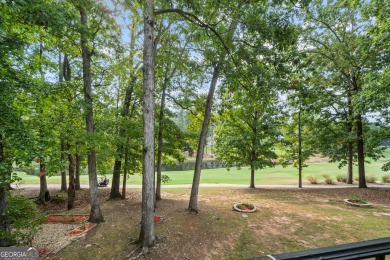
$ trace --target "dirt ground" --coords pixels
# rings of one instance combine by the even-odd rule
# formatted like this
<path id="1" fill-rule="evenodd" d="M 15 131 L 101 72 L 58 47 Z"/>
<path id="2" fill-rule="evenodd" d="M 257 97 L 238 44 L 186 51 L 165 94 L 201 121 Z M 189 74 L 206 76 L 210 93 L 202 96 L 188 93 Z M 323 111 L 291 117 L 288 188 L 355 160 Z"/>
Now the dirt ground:
<path id="1" fill-rule="evenodd" d="M 390 188 L 371 188 L 367 189 L 347 188 L 306 188 L 302 189 L 284 188 L 264 188 L 252 189 L 220 188 L 202 188 L 199 192 L 199 214 L 191 214 L 186 211 L 191 190 L 182 188 L 166 190 L 163 194 L 163 200 L 157 202 L 156 215 L 161 217 L 161 222 L 155 225 L 157 242 L 145 259 L 238 259 L 299 250 L 376 238 L 385 236 L 389 229 L 388 224 L 390 213 Z M 141 200 L 140 190 L 128 190 L 127 200 L 108 200 L 109 188 L 100 189 L 101 207 L 105 221 L 57 253 L 48 255 L 47 259 L 136 259 L 137 240 L 140 232 Z M 46 206 L 41 206 L 41 210 L 47 213 L 82 213 L 89 214 L 89 190 L 81 190 L 77 196 L 77 208 L 69 212 L 65 210 L 66 202 L 52 202 Z M 375 209 L 357 209 L 343 205 L 342 200 L 353 194 L 360 196 L 375 204 Z M 258 211 L 245 217 L 241 213 L 232 211 L 232 205 L 238 202 L 250 202 L 258 207 Z M 14 192 L 32 197 L 37 191 L 29 189 Z M 53 198 L 59 191 L 52 191 Z M 350 233 L 351 229 L 360 231 Z M 362 224 L 362 219 L 369 221 Z M 387 224 L 386 228 L 380 227 Z"/>

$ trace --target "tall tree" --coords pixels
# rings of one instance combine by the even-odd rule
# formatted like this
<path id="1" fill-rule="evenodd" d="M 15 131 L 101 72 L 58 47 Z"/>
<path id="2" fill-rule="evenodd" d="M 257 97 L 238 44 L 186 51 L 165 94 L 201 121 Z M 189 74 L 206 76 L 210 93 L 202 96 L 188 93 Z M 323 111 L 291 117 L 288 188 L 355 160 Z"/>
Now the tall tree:
<path id="1" fill-rule="evenodd" d="M 191 192 L 188 210 L 194 212 L 198 212 L 198 199 L 199 187 L 200 181 L 201 169 L 203 158 L 209 124 L 211 117 L 211 112 L 213 103 L 214 95 L 219 77 L 228 56 L 226 49 L 222 49 L 212 63 L 212 77 L 210 83 L 207 97 L 205 107 L 203 122 L 202 127 L 198 141 L 196 160 Z M 228 26 L 226 36 L 224 46 L 231 46 L 233 41 L 233 37 L 237 28 L 238 24 L 238 16 L 232 18 L 230 23 Z M 237 9 L 242 5 L 239 3 Z"/>
<path id="2" fill-rule="evenodd" d="M 379 52 L 378 54 L 377 69 L 371 72 L 367 80 L 366 80 L 368 87 L 364 89 L 364 93 L 366 104 L 372 114 L 376 114 L 375 123 L 383 129 L 382 141 L 390 138 L 388 128 L 390 120 L 390 114 L 388 110 L 390 106 L 390 94 L 388 90 L 390 83 L 390 66 L 388 66 L 390 62 L 390 3 L 387 1 L 374 0 L 368 2 L 364 7 L 363 12 L 365 21 L 369 23 L 368 33 L 373 37 L 373 47 Z M 381 170 L 390 171 L 390 160 L 386 160 Z M 382 93 L 379 96 L 378 93 Z"/>
<path id="3" fill-rule="evenodd" d="M 63 168 L 61 172 L 61 191 L 67 191 L 66 173 L 66 169 L 65 165 L 63 165 Z M 63 68 L 62 59 L 62 55 L 60 52 L 59 57 L 58 64 L 58 68 L 59 74 L 58 72 L 59 81 L 58 79 L 60 85 L 63 81 L 64 76 L 63 75 Z M 65 163 L 66 159 L 65 148 L 65 141 L 63 140 L 61 140 L 61 158 L 62 164 L 66 164 Z"/>
<path id="4" fill-rule="evenodd" d="M 0 29 L 2 36 L 0 40 L 0 62 L 1 66 L 0 75 L 0 178 L 0 246 L 10 246 L 10 241 L 11 223 L 7 219 L 7 188 L 14 179 L 12 172 L 12 163 L 21 164 L 31 162 L 33 146 L 31 129 L 27 128 L 25 121 L 26 117 L 21 117 L 22 113 L 21 107 L 18 103 L 17 97 L 28 90 L 32 86 L 36 85 L 34 78 L 35 74 L 39 73 L 37 59 L 33 60 L 27 60 L 28 54 L 27 50 L 29 45 L 35 43 L 36 37 L 42 28 L 39 19 L 44 18 L 36 16 L 36 10 L 44 10 L 48 11 L 48 6 L 46 2 L 33 3 L 31 2 L 26 3 L 3 1 L 0 5 Z"/>
<path id="5" fill-rule="evenodd" d="M 155 37 L 159 38 L 159 42 L 163 42 L 156 53 L 156 63 L 163 65 L 157 67 L 156 74 L 156 89 L 161 93 L 160 100 L 160 104 L 157 108 L 158 118 L 157 117 L 158 128 L 157 134 L 156 185 L 156 200 L 161 200 L 162 166 L 164 162 L 167 165 L 174 165 L 178 162 L 183 162 L 185 157 L 182 151 L 184 134 L 172 119 L 172 112 L 168 107 L 173 101 L 173 104 L 182 103 L 170 94 L 176 91 L 182 99 L 185 95 L 185 91 L 190 93 L 188 83 L 182 80 L 189 81 L 191 77 L 190 75 L 194 68 L 194 63 L 190 59 L 188 47 L 191 41 L 191 32 L 187 32 L 185 36 L 181 35 L 183 31 L 187 31 L 188 26 L 186 23 L 171 19 L 162 18 L 158 30 L 161 33 Z M 183 41 L 178 41 L 181 37 Z"/>
<path id="6" fill-rule="evenodd" d="M 62 170 L 61 173 L 61 191 L 67 191 L 68 187 L 67 189 L 66 173 L 66 169 L 65 165 L 64 165 Z M 63 140 L 61 140 L 61 162 L 64 164 L 65 164 L 66 158 L 65 151 L 65 144 Z"/>
<path id="7" fill-rule="evenodd" d="M 2 234 L 10 232 L 9 231 L 9 223 L 8 223 L 6 214 L 4 214 L 5 210 L 7 206 L 6 200 L 6 196 L 7 188 L 6 190 L 7 176 L 7 172 L 1 172 L 0 194 L 0 209 L 2 213 L 0 215 L 0 229 Z M 1 134 L 0 137 L 0 165 L 3 166 L 4 160 L 4 154 L 3 139 Z M 0 246 L 4 247 L 8 245 L 8 240 L 5 235 L 0 240 Z"/>
<path id="8" fill-rule="evenodd" d="M 125 153 L 128 148 L 127 144 L 130 138 L 128 130 L 130 117 L 134 115 L 134 109 L 130 106 L 137 103 L 137 99 L 136 95 L 140 72 L 142 64 L 138 58 L 140 55 L 137 51 L 138 47 L 136 44 L 140 36 L 140 24 L 142 20 L 138 12 L 137 6 L 134 3 L 130 5 L 124 3 L 126 9 L 129 9 L 131 20 L 131 25 L 127 26 L 130 32 L 130 40 L 128 54 L 128 58 L 118 59 L 121 62 L 117 62 L 118 66 L 118 95 L 123 86 L 125 90 L 121 108 L 118 102 L 118 111 L 117 116 L 119 125 L 117 130 L 118 134 L 115 161 L 113 171 L 113 178 L 111 187 L 110 198 L 111 199 L 123 197 L 123 192 L 120 194 L 120 175 L 123 163 L 122 162 Z M 133 128 L 129 131 L 135 131 Z"/>
<path id="9" fill-rule="evenodd" d="M 67 191 L 68 193 L 68 202 L 67 206 L 68 210 L 72 209 L 74 208 L 75 196 L 75 158 L 73 154 L 71 152 L 70 145 L 68 145 L 68 157 L 69 165 L 68 169 L 69 175 L 69 187 Z"/>
<path id="10" fill-rule="evenodd" d="M 361 34 L 365 29 L 366 25 L 361 19 L 360 4 L 354 1 L 336 1 L 326 4 L 321 1 L 313 1 L 309 6 L 306 13 L 306 24 L 305 39 L 308 44 L 313 48 L 311 52 L 313 58 L 322 60 L 329 72 L 337 72 L 343 80 L 345 85 L 349 87 L 352 101 L 351 103 L 353 114 L 359 178 L 359 188 L 367 188 L 365 177 L 365 150 L 364 115 L 366 112 L 364 103 L 359 103 L 360 97 L 365 85 L 364 80 L 368 72 L 374 69 L 376 61 L 377 51 L 371 48 L 372 42 L 370 36 Z"/>
<path id="11" fill-rule="evenodd" d="M 91 80 L 91 63 L 92 51 L 90 48 L 90 43 L 88 39 L 88 18 L 86 9 L 89 8 L 84 3 L 77 6 L 80 13 L 80 20 L 82 26 L 80 32 L 80 41 L 82 53 L 83 67 L 84 98 L 86 105 L 86 129 L 91 138 L 94 132 L 93 105 L 92 78 Z M 91 202 L 91 210 L 90 214 L 89 221 L 93 223 L 98 223 L 104 221 L 100 206 L 98 195 L 97 183 L 96 160 L 96 153 L 94 147 L 90 147 L 88 153 L 88 167 L 89 183 Z"/>
<path id="12" fill-rule="evenodd" d="M 242 88 L 238 89 L 232 94 L 225 94 L 224 101 L 223 111 L 220 116 L 221 121 L 217 126 L 215 132 L 215 145 L 218 158 L 227 163 L 228 167 L 236 166 L 241 167 L 246 165 L 250 165 L 250 188 L 255 188 L 255 170 L 269 167 L 274 165 L 274 161 L 277 157 L 273 149 L 277 141 L 276 137 L 278 136 L 276 112 L 278 111 L 275 106 L 276 93 L 267 88 L 266 78 L 259 76 L 256 81 L 257 83 L 247 89 Z"/>
<path id="13" fill-rule="evenodd" d="M 146 0 L 144 6 L 143 12 L 144 18 L 144 47 L 143 58 L 144 74 L 143 79 L 144 85 L 143 108 L 143 155 L 142 178 L 142 215 L 140 236 L 140 240 L 144 253 L 148 252 L 149 248 L 155 244 L 155 235 L 153 215 L 154 207 L 154 199 L 155 195 L 154 188 L 154 105 L 154 88 L 155 66 L 154 26 L 154 0 Z"/>

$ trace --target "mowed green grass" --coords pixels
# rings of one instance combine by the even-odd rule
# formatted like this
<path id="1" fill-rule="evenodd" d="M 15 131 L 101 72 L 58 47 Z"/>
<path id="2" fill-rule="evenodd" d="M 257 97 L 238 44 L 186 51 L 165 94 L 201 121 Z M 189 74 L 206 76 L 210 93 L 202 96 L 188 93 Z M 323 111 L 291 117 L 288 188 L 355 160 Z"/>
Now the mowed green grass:
<path id="1" fill-rule="evenodd" d="M 226 184 L 249 184 L 250 178 L 250 171 L 249 167 L 244 167 L 240 169 L 232 168 L 228 171 L 226 168 L 212 169 L 208 169 L 202 170 L 201 177 L 201 183 Z M 257 170 L 255 177 L 255 184 L 262 185 L 296 185 L 298 182 L 298 170 L 290 166 L 284 168 L 279 165 L 272 168 Z M 307 184 L 310 183 L 305 179 L 309 175 L 317 177 L 320 183 L 325 181 L 322 175 L 329 174 L 335 181 L 337 175 L 346 175 L 347 168 L 345 167 L 338 169 L 338 163 L 320 162 L 322 163 L 308 163 L 308 167 L 303 168 L 303 182 Z M 171 181 L 165 185 L 184 184 L 191 184 L 193 179 L 193 170 L 188 171 L 168 171 L 162 173 L 171 177 Z M 366 177 L 375 176 L 378 182 L 382 180 L 382 175 L 387 174 L 380 169 L 386 159 L 382 159 L 376 162 L 366 163 Z M 36 176 L 29 175 L 19 172 L 19 176 L 23 179 L 22 183 L 29 184 L 38 184 L 40 179 Z M 136 174 L 129 177 L 127 184 L 142 184 L 142 175 Z M 48 178 L 48 184 L 59 184 L 61 180 L 60 176 L 52 176 Z M 88 175 L 81 175 L 81 184 L 88 184 Z M 390 158 L 390 148 L 385 153 L 385 158 Z M 354 167 L 354 176 L 358 177 L 357 167 Z M 107 178 L 112 179 L 111 174 Z"/>

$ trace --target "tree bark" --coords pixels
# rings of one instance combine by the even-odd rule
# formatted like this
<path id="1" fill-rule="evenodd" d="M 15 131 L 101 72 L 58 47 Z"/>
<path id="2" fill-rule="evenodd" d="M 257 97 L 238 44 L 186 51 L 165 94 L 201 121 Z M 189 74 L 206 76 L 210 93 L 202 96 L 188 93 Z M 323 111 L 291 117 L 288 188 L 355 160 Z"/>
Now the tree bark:
<path id="1" fill-rule="evenodd" d="M 87 29 L 88 19 L 87 14 L 83 6 L 79 5 L 78 7 L 80 14 L 81 23 L 84 30 L 80 30 L 81 48 L 82 52 L 83 70 L 84 95 L 84 99 L 86 106 L 86 130 L 89 135 L 93 135 L 94 131 L 93 106 L 92 92 L 91 69 L 91 52 L 88 46 L 88 42 L 85 31 L 83 31 Z M 89 220 L 90 222 L 95 223 L 103 222 L 104 220 L 100 207 L 98 191 L 97 184 L 96 161 L 96 153 L 94 147 L 90 147 L 88 153 L 88 165 L 89 185 L 91 201 L 91 210 Z"/>
<path id="2" fill-rule="evenodd" d="M 162 164 L 162 156 L 163 136 L 163 129 L 164 125 L 163 124 L 164 116 L 165 102 L 166 96 L 167 78 L 165 78 L 163 86 L 161 101 L 160 108 L 159 118 L 158 137 L 157 161 L 157 175 L 156 196 L 156 200 L 161 200 L 161 184 Z"/>
<path id="3" fill-rule="evenodd" d="M 80 190 L 81 189 L 80 184 L 80 174 L 81 160 L 80 155 L 78 150 L 78 146 L 76 144 L 76 153 L 75 157 L 76 169 L 75 184 L 75 188 L 76 190 Z"/>
<path id="4" fill-rule="evenodd" d="M 61 139 L 61 159 L 63 171 L 61 173 L 61 191 L 67 191 L 66 174 L 66 170 L 64 165 L 65 163 L 66 158 L 65 151 L 65 141 Z M 58 69 L 59 75 L 58 73 L 59 82 L 62 83 L 63 81 L 64 76 L 64 72 L 66 72 L 66 70 L 64 70 L 64 66 L 68 65 L 67 55 L 65 55 L 64 60 L 63 62 L 62 60 L 62 56 L 59 52 L 58 63 L 59 71 Z"/>
<path id="5" fill-rule="evenodd" d="M 360 113 L 356 117 L 356 124 L 357 144 L 358 165 L 359 183 L 359 188 L 367 188 L 365 176 L 364 147 L 363 132 L 362 117 Z"/>
<path id="6" fill-rule="evenodd" d="M 67 187 L 66 174 L 65 166 L 64 165 L 62 166 L 63 170 L 61 173 L 61 191 L 67 191 Z M 64 140 L 61 140 L 61 158 L 62 164 L 65 164 L 65 144 Z"/>
<path id="7" fill-rule="evenodd" d="M 298 164 L 299 182 L 298 187 L 301 188 L 302 188 L 302 138 L 301 114 L 301 103 L 300 105 L 298 115 L 298 158 Z"/>
<path id="8" fill-rule="evenodd" d="M 0 177 L 2 178 L 0 185 L 0 227 L 1 231 L 6 233 L 7 235 L 9 232 L 9 224 L 7 221 L 7 215 L 3 212 L 6 212 L 7 204 L 7 197 L 6 199 L 7 192 L 6 187 L 7 189 L 7 174 L 4 172 L 2 172 Z M 0 133 L 0 166 L 2 166 L 4 162 L 5 158 L 4 157 L 4 152 L 2 136 Z M 4 247 L 9 246 L 9 239 L 5 236 L 1 236 L 0 239 L 0 247 Z"/>
<path id="9" fill-rule="evenodd" d="M 69 181 L 68 196 L 68 200 L 67 209 L 70 210 L 74 208 L 75 196 L 75 160 L 74 156 L 71 152 L 71 147 L 68 143 L 67 146 L 68 153 L 69 169 Z"/>
<path id="10" fill-rule="evenodd" d="M 153 0 L 146 0 L 144 11 L 144 40 L 143 63 L 144 67 L 143 80 L 144 84 L 143 105 L 143 167 L 142 171 L 143 175 L 142 180 L 142 215 L 140 236 L 140 240 L 144 253 L 148 252 L 150 247 L 154 245 L 155 241 L 155 233 L 153 217 L 154 217 L 154 200 L 155 196 L 154 191 L 154 113 L 154 91 L 155 73 L 154 30 Z"/>
<path id="11" fill-rule="evenodd" d="M 113 175 L 112 179 L 111 190 L 109 199 L 114 199 L 121 198 L 121 195 L 119 190 L 120 184 L 120 176 L 122 161 L 122 155 L 120 154 L 121 155 L 118 154 L 119 158 L 116 159 L 114 164 Z M 122 149 L 118 147 L 117 152 L 117 153 L 122 153 Z"/>
<path id="12" fill-rule="evenodd" d="M 126 188 L 127 178 L 128 166 L 127 168 L 128 162 L 128 149 L 126 145 L 125 151 L 125 155 L 124 168 L 123 172 L 124 172 L 123 176 L 123 180 L 122 189 L 121 199 L 126 199 Z"/>
<path id="13" fill-rule="evenodd" d="M 347 179 L 346 183 L 349 184 L 353 184 L 353 144 L 352 142 L 348 142 L 347 146 L 348 152 L 348 156 L 347 175 Z"/>
<path id="14" fill-rule="evenodd" d="M 347 145 L 348 159 L 347 179 L 346 183 L 349 184 L 353 184 L 353 142 L 349 140 Z M 353 116 L 353 112 L 352 101 L 351 92 L 349 89 L 347 99 L 348 97 L 347 103 L 348 101 L 348 110 L 347 127 L 347 131 L 350 137 L 353 133 L 353 124 L 352 120 Z"/>
<path id="15" fill-rule="evenodd" d="M 367 188 L 365 176 L 365 172 L 364 151 L 363 129 L 362 116 L 360 112 L 355 112 L 356 136 L 357 138 L 356 142 L 357 144 L 358 169 L 359 181 L 359 188 Z M 352 86 L 355 93 L 358 94 L 360 90 L 359 87 L 357 78 L 354 75 L 352 78 Z"/>
<path id="16" fill-rule="evenodd" d="M 249 188 L 255 188 L 255 173 L 254 162 L 251 162 L 250 167 L 251 165 L 251 175 L 250 184 Z"/>
<path id="17" fill-rule="evenodd" d="M 3 213 L 6 211 L 7 205 L 6 193 L 7 193 L 5 185 L 1 185 L 0 188 L 0 213 L 1 211 L 0 218 L 0 228 L 5 234 L 9 234 L 9 225 L 7 221 L 7 215 Z M 9 239 L 5 236 L 1 236 L 0 239 L 0 247 L 5 247 L 9 246 Z"/>
<path id="18" fill-rule="evenodd" d="M 219 61 L 214 67 L 212 79 L 209 90 L 206 102 L 206 105 L 204 117 L 201 133 L 199 138 L 196 158 L 194 174 L 191 192 L 188 210 L 192 212 L 198 212 L 198 196 L 200 180 L 202 161 L 203 161 L 204 147 L 206 143 L 207 133 L 209 124 L 211 117 L 211 112 L 213 101 L 213 97 L 215 92 L 216 86 L 219 76 L 221 67 L 221 63 Z"/>
<path id="19" fill-rule="evenodd" d="M 40 182 L 40 192 L 37 201 L 39 203 L 45 204 L 49 201 L 45 198 L 47 197 L 50 197 L 50 194 L 46 195 L 47 192 L 49 192 L 47 186 L 46 167 L 45 165 L 41 160 L 40 165 L 40 170 L 39 174 Z"/>

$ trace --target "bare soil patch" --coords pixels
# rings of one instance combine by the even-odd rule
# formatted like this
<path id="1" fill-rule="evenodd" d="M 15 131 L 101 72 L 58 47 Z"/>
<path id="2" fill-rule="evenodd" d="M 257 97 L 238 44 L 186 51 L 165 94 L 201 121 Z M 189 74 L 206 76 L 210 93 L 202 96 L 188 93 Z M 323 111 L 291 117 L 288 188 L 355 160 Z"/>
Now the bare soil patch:
<path id="1" fill-rule="evenodd" d="M 255 189 L 233 188 L 202 188 L 199 197 L 200 214 L 191 214 L 186 211 L 190 190 L 182 188 L 163 193 L 163 200 L 157 202 L 156 214 L 161 220 L 155 224 L 157 242 L 146 259 L 237 259 L 318 247 L 377 238 L 386 236 L 390 227 L 388 223 L 390 195 L 390 188 L 371 188 L 367 189 L 349 188 L 263 188 Z M 101 206 L 106 221 L 100 224 L 78 239 L 70 238 L 69 232 L 77 227 L 70 224 L 45 224 L 50 228 L 37 236 L 34 246 L 54 250 L 46 259 L 126 259 L 137 247 L 136 242 L 140 233 L 141 199 L 140 190 L 129 190 L 127 200 L 108 200 L 109 188 L 99 190 Z M 50 203 L 45 206 L 41 206 L 41 210 L 50 213 L 89 214 L 89 190 L 83 190 L 77 193 L 77 208 L 70 212 L 66 211 L 66 203 Z M 374 209 L 363 209 L 346 206 L 342 201 L 352 193 L 365 198 L 374 205 Z M 246 202 L 255 205 L 259 210 L 251 214 L 244 219 L 241 212 L 232 211 L 232 205 L 239 202 Z M 47 239 L 57 243 L 44 244 Z M 56 251 L 67 244 L 63 250 Z M 27 194 L 33 191 L 23 191 Z"/>

